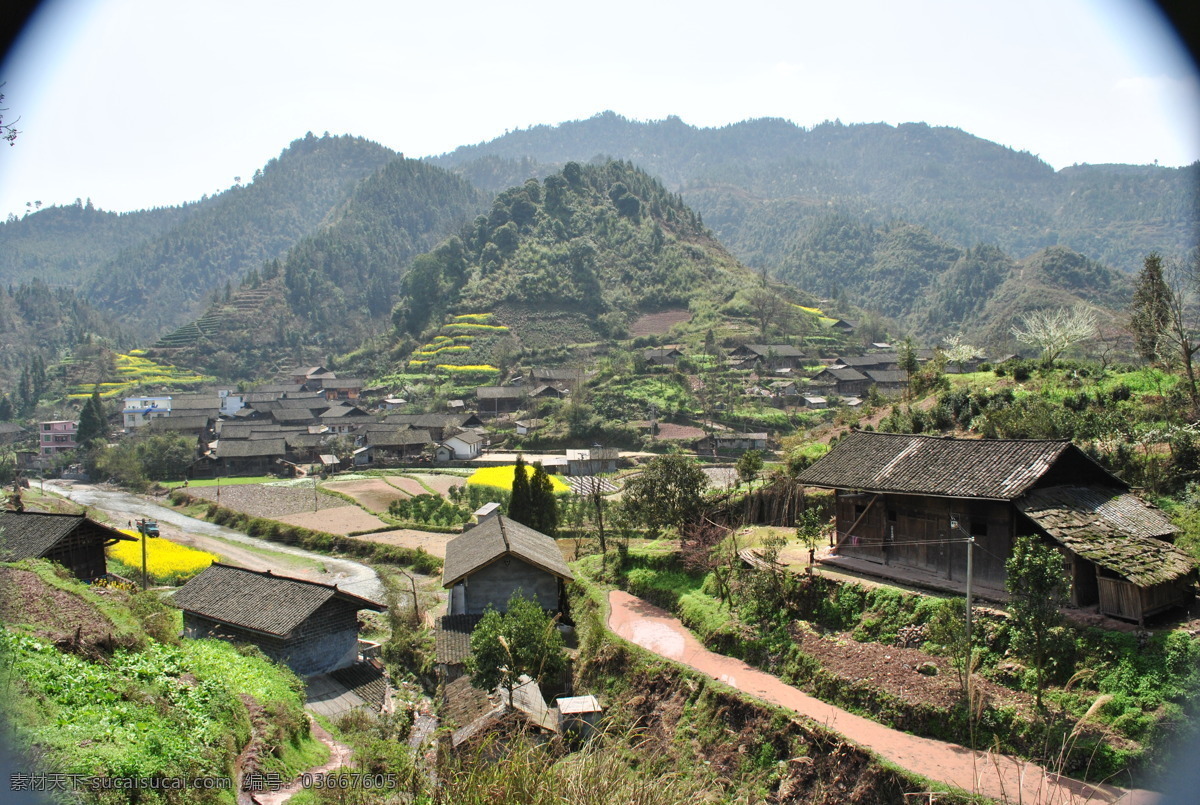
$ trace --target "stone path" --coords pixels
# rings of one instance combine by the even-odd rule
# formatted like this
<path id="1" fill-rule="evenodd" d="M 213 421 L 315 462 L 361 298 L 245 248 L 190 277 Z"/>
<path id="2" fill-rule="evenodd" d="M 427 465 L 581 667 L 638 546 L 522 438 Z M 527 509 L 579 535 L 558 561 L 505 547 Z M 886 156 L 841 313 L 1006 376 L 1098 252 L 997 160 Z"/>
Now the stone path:
<path id="1" fill-rule="evenodd" d="M 1030 762 L 903 733 L 821 701 L 741 661 L 708 651 L 678 620 L 665 611 L 622 591 L 612 591 L 609 596 L 611 609 L 609 626 L 617 635 L 662 656 L 681 663 L 762 700 L 802 714 L 886 760 L 923 777 L 1007 803 L 1027 805 L 1077 805 L 1103 803 L 1126 805 L 1151 805 L 1160 801 L 1158 793 L 1089 784 L 1054 774 Z"/>

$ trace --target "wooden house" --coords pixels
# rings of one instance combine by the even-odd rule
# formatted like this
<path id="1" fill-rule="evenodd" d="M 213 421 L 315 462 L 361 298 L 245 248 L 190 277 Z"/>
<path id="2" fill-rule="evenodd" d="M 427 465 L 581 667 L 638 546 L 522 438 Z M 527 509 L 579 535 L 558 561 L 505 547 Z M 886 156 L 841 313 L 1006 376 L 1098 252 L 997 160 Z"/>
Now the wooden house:
<path id="1" fill-rule="evenodd" d="M 183 611 L 184 636 L 191 638 L 214 637 L 256 645 L 268 656 L 287 665 L 296 673 L 303 676 L 329 672 L 355 664 L 359 655 L 357 614 L 359 610 L 386 611 L 385 605 L 341 590 L 336 586 L 215 563 L 174 593 L 172 602 Z"/>
<path id="2" fill-rule="evenodd" d="M 1035 535 L 1059 547 L 1071 584 L 1071 603 L 1076 606 L 1096 605 L 1103 614 L 1138 621 L 1165 608 L 1189 602 L 1197 571 L 1189 556 L 1172 543 L 1174 528 L 1163 513 L 1129 493 L 1129 487 L 1068 441 L 1030 440 L 971 440 L 857 431 L 848 434 L 827 454 L 798 476 L 799 484 L 836 489 L 837 552 L 879 564 L 881 576 L 918 572 L 961 584 L 966 577 L 966 535 L 974 536 L 974 583 L 1002 591 L 1006 578 L 1005 563 L 1018 536 Z"/>
<path id="3" fill-rule="evenodd" d="M 606 448 L 597 446 L 585 449 L 566 449 L 566 473 L 571 476 L 590 476 L 615 473 L 617 469 L 617 463 L 619 459 L 619 450 L 615 448 Z"/>
<path id="4" fill-rule="evenodd" d="M 746 344 L 732 350 L 729 355 L 732 360 L 743 365 L 760 365 L 767 370 L 775 372 L 786 369 L 798 369 L 802 365 L 804 357 L 803 352 L 796 348 L 785 344 L 766 345 L 762 344 Z"/>
<path id="5" fill-rule="evenodd" d="M 529 390 L 522 386 L 485 386 L 476 388 L 476 399 L 480 414 L 488 414 L 495 415 L 503 413 L 511 413 L 520 409 L 529 395 Z"/>
<path id="6" fill-rule="evenodd" d="M 740 452 L 750 450 L 765 450 L 768 446 L 768 434 L 764 432 L 749 433 L 729 432 L 715 432 L 706 435 L 695 443 L 696 451 L 702 453 L 731 452 Z"/>
<path id="7" fill-rule="evenodd" d="M 643 359 L 648 366 L 675 366 L 683 356 L 683 352 L 675 345 L 656 348 L 650 348 L 643 350 Z"/>
<path id="8" fill-rule="evenodd" d="M 841 396 L 852 395 L 866 395 L 871 385 L 871 380 L 863 373 L 854 368 L 844 367 L 829 367 L 814 375 L 811 379 L 811 384 L 819 386 L 827 386 L 836 394 Z"/>
<path id="9" fill-rule="evenodd" d="M 61 564 L 78 579 L 88 582 L 107 575 L 105 547 L 120 541 L 136 541 L 136 538 L 80 515 L 55 514 L 4 510 L 0 512 L 0 561 L 11 562 L 29 558 L 46 559 Z"/>
<path id="10" fill-rule="evenodd" d="M 276 467 L 278 459 L 287 459 L 288 450 L 285 437 L 280 433 L 277 437 L 260 439 L 230 440 L 222 439 L 216 442 L 215 457 L 218 465 L 213 469 L 223 476 L 238 475 L 261 475 L 270 473 Z"/>
<path id="11" fill-rule="evenodd" d="M 448 542 L 443 567 L 443 587 L 450 590 L 447 615 L 480 615 L 490 606 L 501 612 L 507 611 L 507 603 L 514 592 L 520 589 L 527 598 L 535 599 L 546 611 L 562 611 L 564 599 L 564 584 L 574 579 L 554 539 L 502 515 L 495 515 Z"/>

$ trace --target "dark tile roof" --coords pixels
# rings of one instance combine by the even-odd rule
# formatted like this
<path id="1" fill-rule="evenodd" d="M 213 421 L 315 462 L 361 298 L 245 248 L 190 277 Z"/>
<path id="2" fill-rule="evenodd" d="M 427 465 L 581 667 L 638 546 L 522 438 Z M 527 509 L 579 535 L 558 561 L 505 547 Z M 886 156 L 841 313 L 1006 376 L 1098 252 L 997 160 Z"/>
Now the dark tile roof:
<path id="1" fill-rule="evenodd" d="M 1016 506 L 1055 540 L 1080 556 L 1114 572 L 1139 586 L 1147 586 L 1176 580 L 1192 572 L 1196 566 L 1188 554 L 1167 540 L 1176 530 L 1164 513 L 1133 495 L 1110 489 L 1080 486 L 1056 486 L 1033 490 L 1016 502 Z"/>
<path id="2" fill-rule="evenodd" d="M 173 413 L 167 417 L 157 417 L 150 420 L 148 424 L 149 429 L 154 432 L 165 431 L 193 431 L 206 429 L 211 421 L 216 415 L 215 408 L 212 414 L 194 414 L 190 413 L 182 414 Z"/>
<path id="3" fill-rule="evenodd" d="M 278 423 L 258 422 L 242 422 L 222 421 L 217 424 L 216 430 L 221 439 L 242 439 L 249 438 L 253 435 L 266 434 L 277 434 L 281 431 L 281 427 Z"/>
<path id="4" fill-rule="evenodd" d="M 509 554 L 565 580 L 573 580 L 573 576 L 553 538 L 501 515 L 495 515 L 447 543 L 443 571 L 443 587 L 450 587 L 465 577 L 505 555 Z"/>
<path id="5" fill-rule="evenodd" d="M 1106 473 L 1080 450 L 1067 441 L 1049 440 L 972 440 L 861 431 L 853 431 L 842 438 L 833 449 L 798 476 L 799 484 L 843 489 L 1013 501 L 1031 488 L 1059 461 L 1069 454 L 1073 461 L 1086 465 L 1091 474 L 1101 473 L 1110 479 L 1113 487 L 1125 487 L 1122 482 Z"/>
<path id="6" fill-rule="evenodd" d="M 868 379 L 866 375 L 853 368 L 826 368 L 813 377 L 816 379 L 826 377 L 841 382 L 864 381 Z"/>
<path id="7" fill-rule="evenodd" d="M 214 394 L 203 394 L 199 395 L 171 395 L 171 410 L 173 415 L 175 411 L 205 411 L 209 410 L 216 411 L 221 407 L 221 400 L 219 396 Z"/>
<path id="8" fill-rule="evenodd" d="M 403 446 L 417 444 L 431 444 L 433 440 L 429 432 L 425 430 L 417 430 L 409 428 L 381 431 L 372 430 L 367 433 L 366 438 L 367 445 L 373 447 Z"/>
<path id="9" fill-rule="evenodd" d="M 333 419 L 356 418 L 371 418 L 367 412 L 356 406 L 350 405 L 336 405 L 327 409 L 321 416 L 322 419 L 328 418 Z"/>
<path id="10" fill-rule="evenodd" d="M 172 601 L 179 608 L 216 621 L 267 634 L 286 636 L 325 603 L 334 599 L 342 600 L 358 609 L 386 610 L 386 605 L 339 590 L 336 586 L 255 571 L 219 563 L 215 563 L 175 592 Z"/>
<path id="11" fill-rule="evenodd" d="M 528 395 L 528 389 L 518 386 L 487 386 L 476 388 L 476 397 L 481 400 L 490 399 L 522 399 Z"/>
<path id="12" fill-rule="evenodd" d="M 383 710 L 387 700 L 388 678 L 382 665 L 376 660 L 368 660 L 329 672 L 329 676 L 370 704 L 377 710 Z"/>
<path id="13" fill-rule="evenodd" d="M 20 512 L 4 510 L 0 512 L 0 561 L 16 561 L 28 558 L 39 558 L 50 552 L 63 539 L 78 529 L 86 529 L 103 542 L 118 540 L 136 541 L 135 538 L 79 515 L 54 514 L 34 512 Z"/>
<path id="14" fill-rule="evenodd" d="M 436 640 L 435 655 L 437 664 L 463 664 L 471 656 L 470 635 L 483 616 L 479 614 L 461 614 L 439 617 L 436 622 Z"/>
<path id="15" fill-rule="evenodd" d="M 770 354 L 780 358 L 803 357 L 804 353 L 800 350 L 790 345 L 747 344 L 733 352 L 749 352 L 761 357 L 766 357 Z"/>
<path id="16" fill-rule="evenodd" d="M 876 383 L 899 384 L 907 383 L 909 380 L 907 373 L 901 370 L 886 370 L 868 369 L 864 372 L 870 380 Z"/>
<path id="17" fill-rule="evenodd" d="M 217 455 L 221 458 L 245 458 L 283 456 L 286 452 L 286 445 L 285 438 L 278 438 L 233 440 L 229 441 L 223 439 L 218 442 Z"/>
<path id="18" fill-rule="evenodd" d="M 840 357 L 836 359 L 837 363 L 847 367 L 860 369 L 879 368 L 899 365 L 899 356 L 895 353 L 875 353 L 863 356 Z"/>

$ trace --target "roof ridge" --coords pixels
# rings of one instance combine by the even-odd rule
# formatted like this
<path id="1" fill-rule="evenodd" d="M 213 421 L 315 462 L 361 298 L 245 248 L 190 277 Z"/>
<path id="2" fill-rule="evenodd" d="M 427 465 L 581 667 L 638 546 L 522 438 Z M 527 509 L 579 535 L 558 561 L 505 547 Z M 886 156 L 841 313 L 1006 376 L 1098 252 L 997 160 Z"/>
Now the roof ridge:
<path id="1" fill-rule="evenodd" d="M 501 536 L 506 553 L 511 553 L 511 546 L 508 538 L 503 515 L 497 515 L 497 520 Z"/>

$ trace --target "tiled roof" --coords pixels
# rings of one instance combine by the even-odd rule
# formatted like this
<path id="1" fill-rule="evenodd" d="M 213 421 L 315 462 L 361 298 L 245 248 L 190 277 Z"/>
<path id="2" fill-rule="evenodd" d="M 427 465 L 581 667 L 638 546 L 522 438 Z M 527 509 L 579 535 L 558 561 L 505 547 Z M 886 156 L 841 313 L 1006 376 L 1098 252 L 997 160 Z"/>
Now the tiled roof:
<path id="1" fill-rule="evenodd" d="M 826 368 L 813 377 L 815 379 L 825 377 L 831 377 L 840 382 L 864 381 L 868 379 L 866 375 L 853 368 Z"/>
<path id="2" fill-rule="evenodd" d="M 484 437 L 473 431 L 466 431 L 446 437 L 445 441 L 456 440 L 468 445 L 472 445 L 480 443 L 484 441 Z"/>
<path id="3" fill-rule="evenodd" d="M 204 394 L 200 395 L 172 395 L 171 400 L 171 409 L 173 415 L 175 411 L 218 410 L 221 405 L 221 398 L 214 394 Z"/>
<path id="4" fill-rule="evenodd" d="M 221 458 L 244 458 L 282 456 L 286 454 L 286 443 L 284 438 L 271 438 L 267 439 L 219 440 L 217 448 L 217 455 Z"/>
<path id="5" fill-rule="evenodd" d="M 741 349 L 762 357 L 767 357 L 769 353 L 781 358 L 803 357 L 804 353 L 800 350 L 790 345 L 775 345 L 753 344 L 746 344 Z"/>
<path id="6" fill-rule="evenodd" d="M 417 430 L 405 427 L 400 429 L 395 428 L 383 431 L 373 430 L 368 432 L 366 441 L 369 446 L 374 447 L 403 446 L 417 444 L 429 444 L 433 442 L 429 432 L 425 430 Z"/>
<path id="7" fill-rule="evenodd" d="M 863 356 L 840 357 L 836 359 L 837 363 L 847 367 L 862 369 L 899 365 L 899 356 L 895 353 L 875 353 Z"/>
<path id="8" fill-rule="evenodd" d="M 1178 579 L 1191 573 L 1196 566 L 1188 554 L 1166 540 L 1177 530 L 1163 513 L 1133 495 L 1110 489 L 1079 486 L 1057 486 L 1033 490 L 1016 502 L 1016 506 L 1054 539 L 1078 555 L 1112 571 L 1139 586 L 1149 586 Z"/>
<path id="9" fill-rule="evenodd" d="M 209 422 L 216 416 L 215 408 L 212 414 L 194 414 L 190 413 L 180 414 L 173 413 L 167 417 L 157 417 L 150 420 L 148 426 L 151 431 L 179 431 L 202 430 L 208 427 Z"/>
<path id="10" fill-rule="evenodd" d="M 477 399 L 521 399 L 528 395 L 528 389 L 518 386 L 485 386 L 476 388 L 476 395 Z"/>
<path id="11" fill-rule="evenodd" d="M 1013 501 L 1028 490 L 1065 456 L 1070 455 L 1077 466 L 1095 477 L 1106 477 L 1115 488 L 1125 486 L 1119 480 L 1105 472 L 1081 451 L 1068 441 L 1048 440 L 971 440 L 861 431 L 853 431 L 842 438 L 833 449 L 798 476 L 799 484 L 843 489 Z"/>
<path id="12" fill-rule="evenodd" d="M 868 369 L 864 372 L 870 380 L 877 383 L 903 384 L 909 381 L 907 373 L 901 370 L 886 370 Z"/>
<path id="13" fill-rule="evenodd" d="M 359 609 L 386 610 L 386 605 L 339 590 L 336 586 L 249 570 L 220 563 L 215 563 L 175 592 L 171 602 L 178 607 L 216 621 L 272 635 L 286 636 L 325 603 L 338 598 Z"/>
<path id="14" fill-rule="evenodd" d="M 436 622 L 436 640 L 435 655 L 437 664 L 462 664 L 471 656 L 470 635 L 483 616 L 479 614 L 461 614 L 439 617 Z"/>
<path id="15" fill-rule="evenodd" d="M 58 542 L 80 528 L 86 528 L 103 541 L 120 539 L 134 542 L 135 538 L 79 515 L 53 514 L 33 512 L 20 512 L 4 510 L 0 512 L 0 561 L 15 561 L 28 558 L 39 558 L 51 551 Z"/>
<path id="16" fill-rule="evenodd" d="M 449 587 L 474 572 L 507 554 L 517 557 L 530 564 L 568 581 L 574 578 L 553 538 L 501 515 L 496 515 L 447 543 L 443 571 L 443 587 Z"/>

